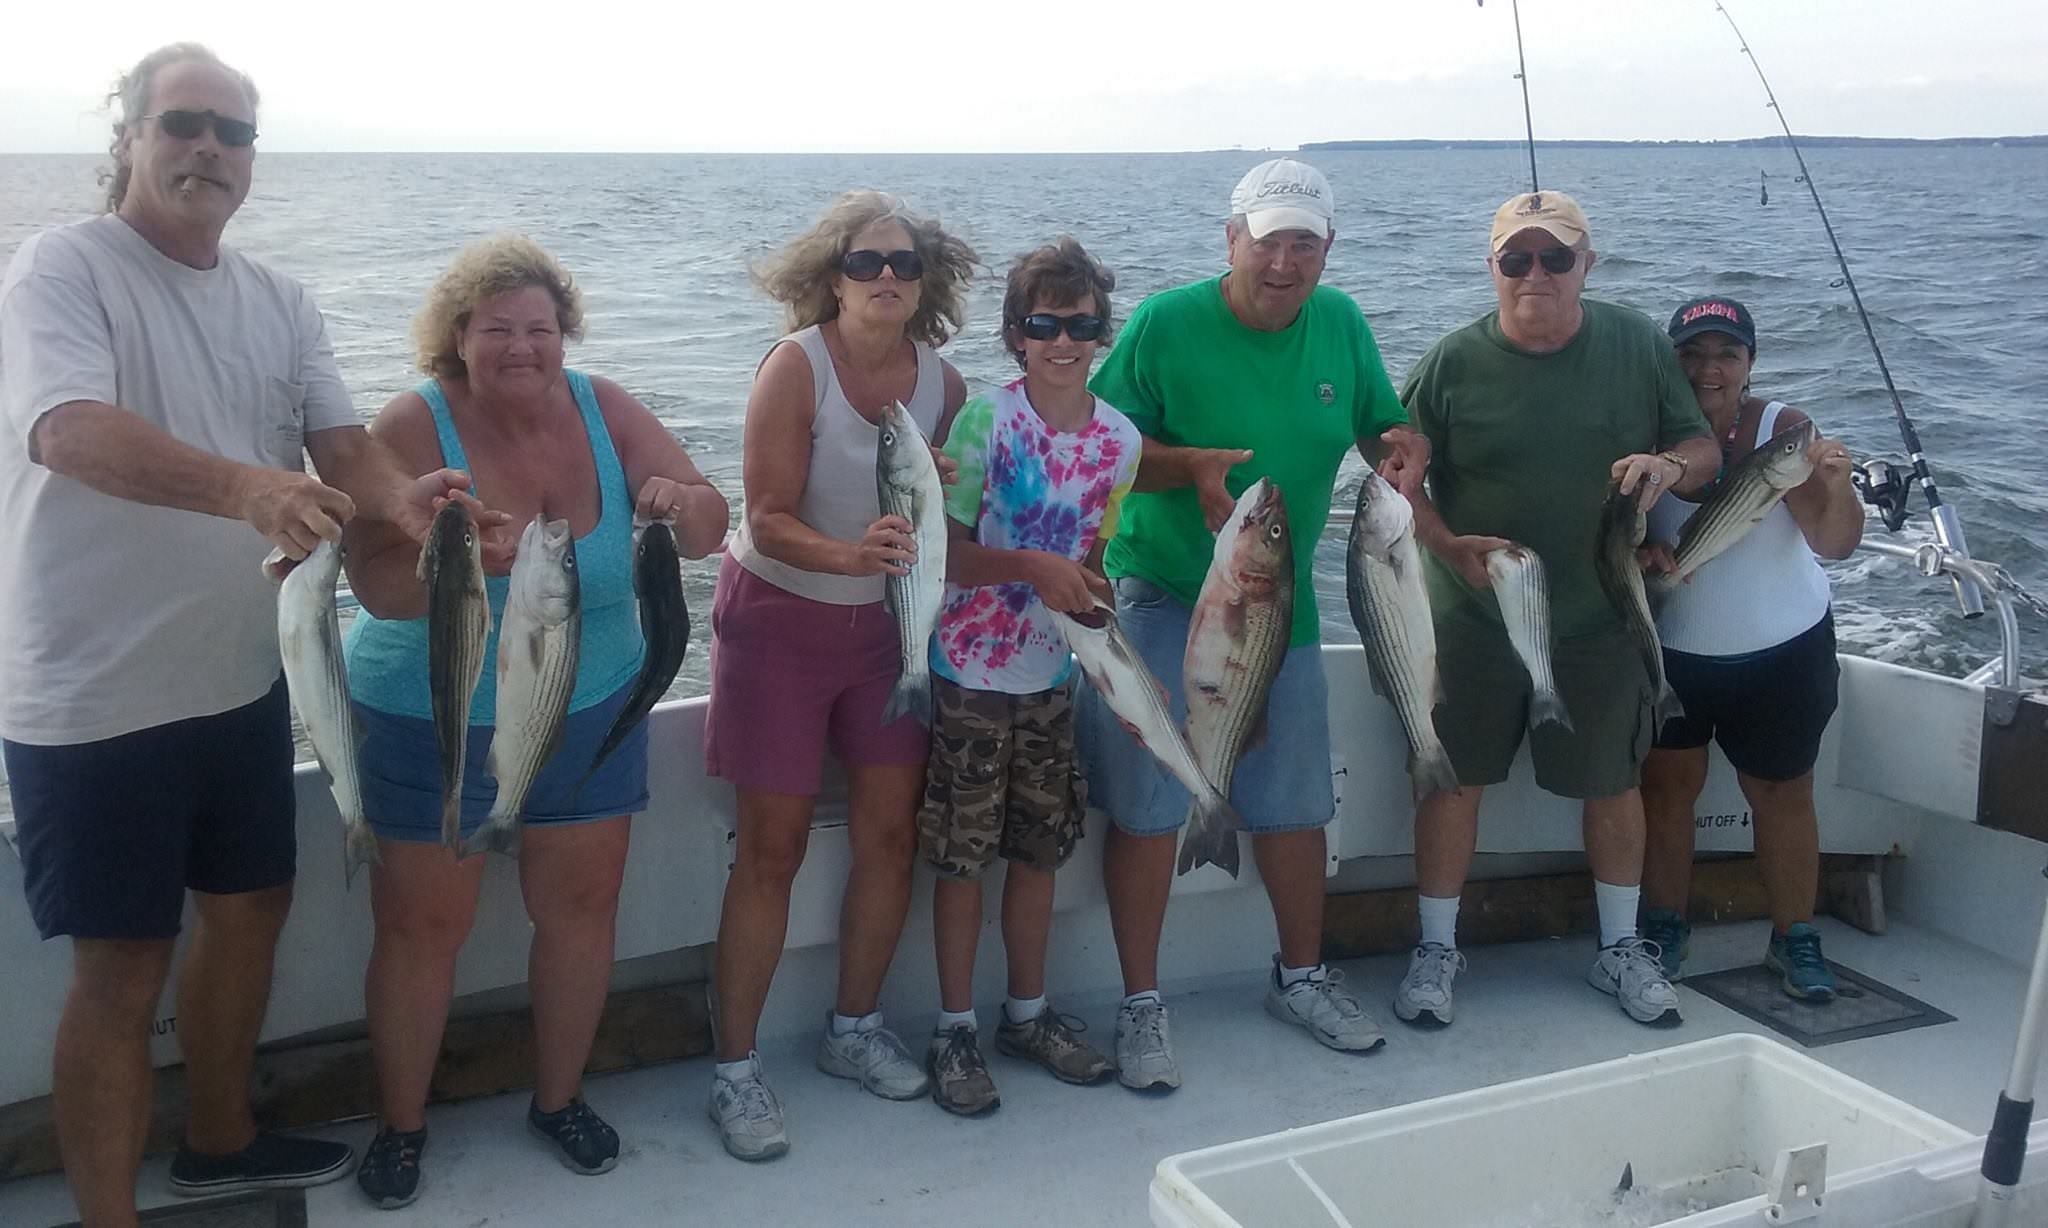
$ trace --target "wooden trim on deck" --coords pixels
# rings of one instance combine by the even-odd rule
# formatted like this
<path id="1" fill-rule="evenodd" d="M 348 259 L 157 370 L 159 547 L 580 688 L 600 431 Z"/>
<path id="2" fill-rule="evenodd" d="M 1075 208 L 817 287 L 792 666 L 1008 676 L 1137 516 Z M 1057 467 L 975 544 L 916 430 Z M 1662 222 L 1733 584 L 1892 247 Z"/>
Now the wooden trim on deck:
<path id="1" fill-rule="evenodd" d="M 1470 882 L 1464 890 L 1458 924 L 1459 946 L 1480 946 L 1588 934 L 1598 930 L 1590 873 L 1578 871 L 1566 874 Z M 1414 885 L 1330 895 L 1326 900 L 1322 950 L 1326 959 L 1343 959 L 1409 951 L 1420 938 Z M 1697 861 L 1692 878 L 1689 918 L 1694 924 L 1768 918 L 1769 906 L 1753 855 Z M 1880 876 L 1882 857 L 1822 854 L 1820 908 L 1871 932 L 1882 932 L 1884 916 Z"/>

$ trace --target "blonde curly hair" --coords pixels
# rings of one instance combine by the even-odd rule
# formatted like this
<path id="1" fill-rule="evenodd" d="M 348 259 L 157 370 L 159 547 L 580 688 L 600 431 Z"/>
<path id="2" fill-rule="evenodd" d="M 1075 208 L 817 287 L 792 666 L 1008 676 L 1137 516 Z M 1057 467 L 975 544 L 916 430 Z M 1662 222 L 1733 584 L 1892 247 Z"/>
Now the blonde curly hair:
<path id="1" fill-rule="evenodd" d="M 584 316 L 580 292 L 567 270 L 540 245 L 524 235 L 505 233 L 484 238 L 467 245 L 436 281 L 411 326 L 418 370 L 439 378 L 458 379 L 466 377 L 466 365 L 459 356 L 457 340 L 466 327 L 477 304 L 486 298 L 534 285 L 546 289 L 555 302 L 558 323 L 566 340 L 581 340 L 584 334 Z"/>
<path id="2" fill-rule="evenodd" d="M 968 244 L 944 231 L 936 218 L 921 217 L 895 196 L 872 190 L 853 190 L 840 195 L 812 227 L 753 270 L 754 281 L 767 295 L 784 304 L 786 331 L 795 332 L 836 317 L 840 307 L 833 285 L 854 236 L 877 222 L 892 221 L 904 227 L 924 265 L 918 307 L 906 324 L 907 337 L 937 347 L 965 324 L 965 291 L 979 257 Z"/>

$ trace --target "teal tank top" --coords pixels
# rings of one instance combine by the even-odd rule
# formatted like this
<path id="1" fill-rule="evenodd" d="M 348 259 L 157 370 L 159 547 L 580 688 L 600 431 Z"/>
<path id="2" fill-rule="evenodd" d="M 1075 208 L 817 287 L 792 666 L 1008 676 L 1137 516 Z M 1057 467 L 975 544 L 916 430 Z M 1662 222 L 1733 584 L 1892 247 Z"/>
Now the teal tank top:
<path id="1" fill-rule="evenodd" d="M 569 705 L 572 713 L 600 703 L 636 678 L 644 654 L 632 577 L 633 500 L 589 378 L 577 370 L 564 371 L 580 412 L 598 476 L 601 498 L 601 519 L 589 534 L 576 540 L 582 620 L 577 682 Z M 352 698 L 369 707 L 397 715 L 431 720 L 426 619 L 382 620 L 364 612 L 355 617 L 346 639 L 346 661 Z M 495 717 L 496 650 L 509 588 L 509 576 L 485 577 L 492 618 L 483 671 L 470 708 L 470 725 L 492 725 Z M 415 389 L 430 407 L 445 466 L 468 471 L 468 463 L 439 382 L 430 379 Z"/>

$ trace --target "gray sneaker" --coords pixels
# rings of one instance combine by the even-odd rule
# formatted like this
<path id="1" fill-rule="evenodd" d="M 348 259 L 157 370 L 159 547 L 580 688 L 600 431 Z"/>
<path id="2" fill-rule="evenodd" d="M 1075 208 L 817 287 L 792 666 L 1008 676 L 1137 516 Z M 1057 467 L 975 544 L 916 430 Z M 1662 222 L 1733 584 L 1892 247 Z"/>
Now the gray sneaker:
<path id="1" fill-rule="evenodd" d="M 1048 1004 L 1037 1017 L 1020 1024 L 1012 1024 L 1005 1013 L 997 1033 L 996 1048 L 1004 1054 L 1035 1062 L 1064 1082 L 1083 1085 L 1093 1083 L 1104 1077 L 1112 1067 L 1109 1059 L 1080 1038 L 1079 1033 L 1086 1030 L 1086 1024 L 1076 1017 L 1063 1014 Z"/>
<path id="2" fill-rule="evenodd" d="M 819 1069 L 831 1076 L 857 1081 L 866 1091 L 889 1100 L 912 1100 L 927 1094 L 931 1083 L 924 1069 L 895 1034 L 881 1026 L 878 1015 L 868 1017 L 874 1021 L 841 1036 L 832 1033 L 829 1013 L 817 1060 Z"/>
<path id="3" fill-rule="evenodd" d="M 1161 1001 L 1147 1001 L 1121 1006 L 1117 1018 L 1115 1043 L 1119 1081 L 1137 1091 L 1161 1086 L 1171 1089 L 1181 1086 L 1181 1076 L 1172 1052 L 1165 1007 Z"/>
<path id="4" fill-rule="evenodd" d="M 749 1053 L 749 1072 L 737 1079 L 727 1079 L 714 1074 L 708 1107 L 709 1116 L 719 1129 L 724 1147 L 735 1158 L 749 1161 L 764 1160 L 786 1153 L 789 1147 L 781 1105 L 762 1079 L 758 1055 Z"/>
<path id="5" fill-rule="evenodd" d="M 931 1077 L 933 1098 L 940 1107 L 961 1116 L 973 1116 L 998 1107 L 1000 1098 L 979 1048 L 975 1028 L 962 1024 L 951 1028 L 935 1032 L 929 1043 L 926 1061 Z"/>
<path id="6" fill-rule="evenodd" d="M 1281 1021 L 1306 1029 L 1317 1041 L 1334 1050 L 1350 1052 L 1368 1052 L 1383 1046 L 1385 1038 L 1379 1026 L 1354 995 L 1341 988 L 1343 970 L 1323 967 L 1306 979 L 1285 987 L 1280 984 L 1279 960 L 1276 955 L 1265 1003 L 1268 1014 Z"/>
<path id="7" fill-rule="evenodd" d="M 1453 1020 L 1453 987 L 1456 976 L 1468 965 L 1465 956 L 1458 950 L 1433 943 L 1424 943 L 1413 950 L 1406 975 L 1395 991 L 1392 1004 L 1396 1016 L 1403 1021 L 1423 1027 L 1447 1027 Z"/>
<path id="8" fill-rule="evenodd" d="M 1661 966 L 1661 952 L 1655 943 L 1636 937 L 1629 937 L 1601 950 L 1588 976 L 1588 981 L 1596 988 L 1615 997 L 1622 1010 L 1636 1022 L 1656 1026 L 1676 1026 L 1682 1022 L 1677 995 Z"/>

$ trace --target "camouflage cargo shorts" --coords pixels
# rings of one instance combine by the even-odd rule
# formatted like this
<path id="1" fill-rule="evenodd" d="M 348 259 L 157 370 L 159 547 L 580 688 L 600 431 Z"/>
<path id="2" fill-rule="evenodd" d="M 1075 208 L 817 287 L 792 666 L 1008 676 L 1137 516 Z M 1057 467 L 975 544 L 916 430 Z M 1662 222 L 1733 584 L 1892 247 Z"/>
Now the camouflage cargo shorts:
<path id="1" fill-rule="evenodd" d="M 939 874 L 962 878 L 978 877 L 998 856 L 1045 871 L 1057 869 L 1072 853 L 1081 833 L 1086 806 L 1086 787 L 1075 750 L 1073 701 L 1069 686 L 1023 695 L 971 690 L 934 676 L 934 716 L 927 780 L 917 819 L 921 854 Z"/>

